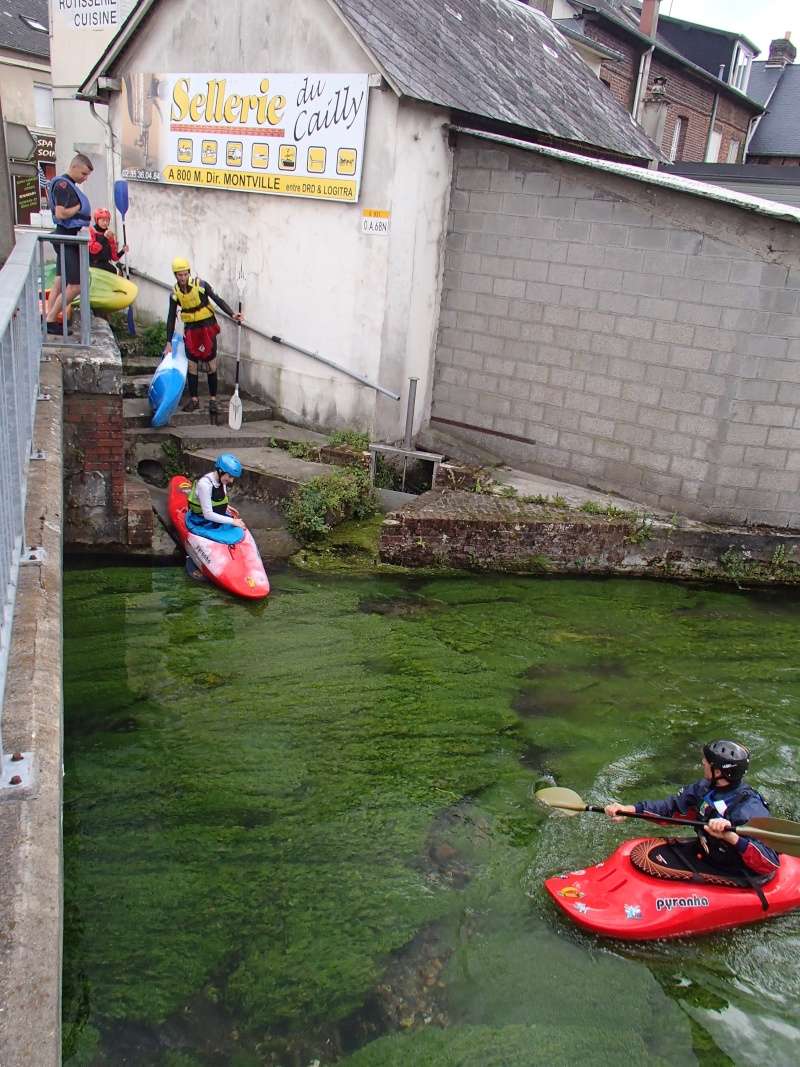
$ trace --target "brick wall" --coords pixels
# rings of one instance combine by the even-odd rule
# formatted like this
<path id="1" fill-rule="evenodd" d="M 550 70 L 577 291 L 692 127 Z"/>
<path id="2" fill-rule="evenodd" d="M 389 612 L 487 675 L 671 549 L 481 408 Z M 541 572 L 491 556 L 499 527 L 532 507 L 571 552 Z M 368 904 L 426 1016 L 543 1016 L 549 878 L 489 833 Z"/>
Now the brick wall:
<path id="1" fill-rule="evenodd" d="M 92 343 L 89 349 L 61 350 L 60 356 L 64 369 L 64 449 L 65 543 L 70 546 L 124 545 L 128 539 L 126 505 L 126 482 L 121 359 L 119 350 L 108 326 L 103 320 L 92 319 Z"/>
<path id="2" fill-rule="evenodd" d="M 601 79 L 608 84 L 612 93 L 621 105 L 630 112 L 633 102 L 633 97 L 637 81 L 641 54 L 642 50 L 634 45 L 627 39 L 607 31 L 603 26 L 586 22 L 585 27 L 586 36 L 622 54 L 623 60 L 604 62 L 601 66 Z"/>
<path id="3" fill-rule="evenodd" d="M 666 78 L 666 96 L 669 102 L 669 107 L 662 145 L 663 152 L 669 154 L 677 119 L 684 116 L 687 124 L 682 151 L 677 158 L 689 162 L 704 162 L 715 93 L 712 85 L 673 64 L 665 62 L 656 53 L 651 62 L 648 84 L 652 86 L 653 78 L 660 77 Z M 630 112 L 637 81 L 642 50 L 622 34 L 617 34 L 602 24 L 585 23 L 585 33 L 593 39 L 621 53 L 624 58 L 620 61 L 602 63 L 600 77 L 609 84 L 613 95 Z M 720 161 L 726 161 L 730 140 L 735 139 L 743 146 L 749 121 L 753 112 L 730 97 L 720 96 L 715 125 L 722 135 L 719 156 Z"/>
<path id="4" fill-rule="evenodd" d="M 798 225 L 526 151 L 462 135 L 457 144 L 431 417 L 517 466 L 573 482 L 615 491 L 658 507 L 716 521 L 800 526 L 800 232 Z"/>

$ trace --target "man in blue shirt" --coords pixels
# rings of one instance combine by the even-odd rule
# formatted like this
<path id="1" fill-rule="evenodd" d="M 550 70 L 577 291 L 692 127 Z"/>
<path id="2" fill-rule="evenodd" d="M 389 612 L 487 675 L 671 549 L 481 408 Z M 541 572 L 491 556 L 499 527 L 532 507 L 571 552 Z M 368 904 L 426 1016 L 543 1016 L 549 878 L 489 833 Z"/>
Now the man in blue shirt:
<path id="1" fill-rule="evenodd" d="M 92 221 L 89 200 L 79 188 L 93 170 L 93 165 L 87 156 L 80 153 L 73 158 L 67 171 L 51 181 L 48 191 L 48 199 L 56 226 L 54 233 L 74 236 Z M 46 316 L 48 333 L 59 334 L 62 330 L 57 321 L 59 313 L 80 293 L 79 247 L 74 243 L 63 244 L 65 278 L 61 277 L 62 268 L 60 250 L 62 246 L 59 242 L 52 242 L 56 253 L 56 277 L 50 292 Z"/>
<path id="2" fill-rule="evenodd" d="M 744 825 L 751 819 L 769 816 L 769 809 L 759 793 L 743 781 L 750 761 L 750 753 L 742 744 L 728 740 L 718 740 L 703 746 L 703 779 L 685 787 L 679 793 L 662 800 L 640 802 L 630 805 L 611 803 L 605 806 L 605 812 L 616 821 L 624 821 L 621 812 L 702 820 L 705 825 L 696 829 L 700 847 L 695 858 L 717 871 L 764 876 L 776 872 L 780 862 L 776 853 L 761 841 L 736 834 L 735 827 Z"/>

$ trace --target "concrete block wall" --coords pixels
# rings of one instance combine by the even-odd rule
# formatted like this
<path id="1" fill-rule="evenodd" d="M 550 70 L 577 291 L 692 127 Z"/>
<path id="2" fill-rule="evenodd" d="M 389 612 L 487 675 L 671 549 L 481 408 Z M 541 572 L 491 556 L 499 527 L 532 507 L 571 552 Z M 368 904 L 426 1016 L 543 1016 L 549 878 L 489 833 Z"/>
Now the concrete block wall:
<path id="1" fill-rule="evenodd" d="M 800 527 L 800 227 L 702 197 L 674 191 L 479 138 L 458 136 L 431 417 L 519 467 L 572 482 L 618 492 L 656 507 L 711 521 Z"/>

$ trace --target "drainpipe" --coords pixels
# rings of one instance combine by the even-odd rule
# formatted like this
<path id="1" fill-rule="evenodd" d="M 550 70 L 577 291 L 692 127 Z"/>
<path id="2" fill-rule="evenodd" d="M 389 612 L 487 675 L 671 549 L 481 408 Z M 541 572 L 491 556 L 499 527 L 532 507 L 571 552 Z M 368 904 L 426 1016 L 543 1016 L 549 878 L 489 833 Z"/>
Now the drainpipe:
<path id="1" fill-rule="evenodd" d="M 110 122 L 105 120 L 97 113 L 94 100 L 88 101 L 91 114 L 104 128 L 106 152 L 107 182 L 108 184 L 108 205 L 109 211 L 114 204 L 114 168 L 113 145 L 113 131 Z M 119 229 L 115 225 L 114 230 Z M 114 214 L 116 217 L 116 209 Z"/>
<path id="2" fill-rule="evenodd" d="M 650 70 L 651 62 L 654 51 L 654 46 L 650 46 L 641 56 L 637 81 L 631 113 L 632 116 L 637 123 L 641 124 L 641 112 Z"/>
<path id="3" fill-rule="evenodd" d="M 641 57 L 637 82 L 631 114 L 636 122 L 641 124 L 641 115 L 644 97 L 646 93 L 652 57 L 654 52 L 654 44 Z M 642 6 L 639 25 L 640 32 L 653 40 L 656 36 L 659 16 L 660 0 L 642 0 Z"/>

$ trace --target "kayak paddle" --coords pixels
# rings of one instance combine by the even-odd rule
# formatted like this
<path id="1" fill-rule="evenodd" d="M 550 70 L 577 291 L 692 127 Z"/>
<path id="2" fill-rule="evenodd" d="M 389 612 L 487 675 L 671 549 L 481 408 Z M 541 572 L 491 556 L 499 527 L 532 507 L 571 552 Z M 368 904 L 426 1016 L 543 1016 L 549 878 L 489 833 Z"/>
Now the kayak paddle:
<path id="1" fill-rule="evenodd" d="M 241 346 L 241 322 L 237 322 L 237 337 L 235 383 L 235 391 L 229 403 L 228 423 L 231 429 L 240 430 L 242 423 L 242 403 L 239 393 L 240 354 Z M 240 266 L 236 281 L 239 294 L 238 311 L 241 316 L 242 310 L 242 298 L 245 282 L 245 277 L 242 264 Z"/>
<path id="2" fill-rule="evenodd" d="M 735 827 L 735 832 L 740 835 L 761 839 L 776 851 L 790 855 L 800 857 L 800 823 L 768 817 L 752 819 L 747 825 Z M 571 789 L 559 787 L 547 787 L 537 791 L 535 795 L 538 800 L 548 807 L 560 809 L 571 814 L 586 812 L 604 813 L 604 806 L 586 804 L 580 796 Z M 689 827 L 700 827 L 706 824 L 701 820 L 693 820 L 642 813 L 618 812 L 619 816 L 635 818 L 650 822 L 678 824 Z"/>
<path id="3" fill-rule="evenodd" d="M 121 179 L 114 182 L 114 195 L 115 205 L 122 218 L 123 234 L 123 245 L 127 245 L 125 218 L 129 207 L 128 184 L 126 180 Z M 129 336 L 136 336 L 136 331 L 132 305 L 129 303 L 127 311 L 127 323 Z M 129 279 L 130 275 L 130 269 L 126 258 L 124 266 L 125 277 Z"/>

